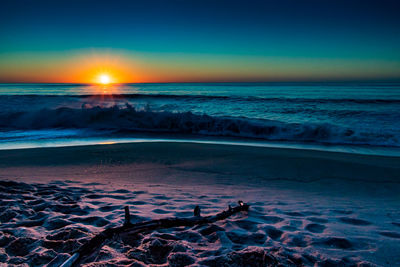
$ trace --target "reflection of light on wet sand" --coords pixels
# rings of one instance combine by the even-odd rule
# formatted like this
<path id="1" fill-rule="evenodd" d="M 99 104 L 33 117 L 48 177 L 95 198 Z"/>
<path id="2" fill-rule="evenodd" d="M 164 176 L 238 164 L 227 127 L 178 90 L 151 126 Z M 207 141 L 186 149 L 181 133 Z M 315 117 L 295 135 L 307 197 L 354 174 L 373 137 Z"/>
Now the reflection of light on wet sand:
<path id="1" fill-rule="evenodd" d="M 59 138 L 53 139 L 25 140 L 3 143 L 0 142 L 0 150 L 32 148 L 47 147 L 64 147 L 73 146 L 110 144 L 127 143 L 144 143 L 159 142 L 186 143 L 213 144 L 258 147 L 292 149 L 339 152 L 349 154 L 375 155 L 392 156 L 400 157 L 400 149 L 381 147 L 373 147 L 375 148 L 358 146 L 324 146 L 295 143 L 280 143 L 260 141 L 258 142 L 240 141 L 236 140 L 235 141 L 217 140 L 210 139 L 208 140 L 163 138 L 127 137 L 108 137 L 88 137 L 86 138 Z"/>
<path id="2" fill-rule="evenodd" d="M 103 145 L 116 144 L 116 142 L 110 141 L 103 141 L 105 142 L 100 142 L 97 144 Z"/>

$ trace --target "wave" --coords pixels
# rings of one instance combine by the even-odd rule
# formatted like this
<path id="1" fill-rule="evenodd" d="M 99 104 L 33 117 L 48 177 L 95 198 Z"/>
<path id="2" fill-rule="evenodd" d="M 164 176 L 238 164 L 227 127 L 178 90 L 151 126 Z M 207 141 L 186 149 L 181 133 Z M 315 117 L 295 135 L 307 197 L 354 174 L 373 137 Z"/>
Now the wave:
<path id="1" fill-rule="evenodd" d="M 108 100 L 117 99 L 164 99 L 187 100 L 193 99 L 194 100 L 225 100 L 259 102 L 293 103 L 310 103 L 314 104 L 319 103 L 333 103 L 346 104 L 350 103 L 359 104 L 400 104 L 400 99 L 395 99 L 393 98 L 389 99 L 383 98 L 379 99 L 357 98 L 303 98 L 281 97 L 244 96 L 232 95 L 233 96 L 215 95 L 211 95 L 169 94 L 135 93 L 133 94 L 90 94 L 68 95 L 64 95 L 60 94 L 56 95 L 31 94 L 19 95 L 0 95 L 0 102 L 2 99 L 19 98 L 41 98 L 45 99 L 66 98 L 96 99 Z"/>
<path id="2" fill-rule="evenodd" d="M 302 123 L 290 123 L 273 120 L 262 120 L 228 117 L 219 117 L 194 114 L 190 112 L 181 113 L 169 112 L 156 112 L 149 110 L 138 110 L 127 103 L 125 107 L 116 106 L 110 107 L 70 108 L 65 107 L 54 109 L 45 109 L 34 111 L 27 111 L 5 112 L 0 113 L 0 130 L 4 131 L 15 130 L 66 129 L 73 129 L 110 130 L 115 133 L 146 132 L 171 133 L 252 138 L 281 141 L 312 142 L 331 144 L 350 144 L 392 146 L 400 146 L 399 137 L 389 133 L 372 132 L 366 129 L 352 129 L 330 124 Z"/>

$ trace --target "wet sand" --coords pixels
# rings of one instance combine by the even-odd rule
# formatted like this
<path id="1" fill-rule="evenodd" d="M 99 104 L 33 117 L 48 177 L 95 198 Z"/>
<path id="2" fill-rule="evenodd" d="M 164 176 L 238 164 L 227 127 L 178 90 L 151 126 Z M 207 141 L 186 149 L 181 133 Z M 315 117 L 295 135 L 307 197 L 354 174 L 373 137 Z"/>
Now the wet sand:
<path id="1" fill-rule="evenodd" d="M 201 207 L 203 215 L 215 214 L 241 199 L 250 204 L 250 211 L 210 225 L 162 230 L 135 236 L 121 236 L 104 246 L 100 252 L 86 261 L 86 266 L 115 265 L 160 265 L 183 266 L 191 264 L 195 266 L 262 266 L 280 263 L 284 265 L 364 265 L 392 266 L 400 263 L 400 158 L 304 150 L 166 142 L 158 143 L 116 144 L 92 146 L 11 150 L 0 151 L 0 262 L 33 266 L 51 265 L 57 266 L 88 238 L 105 228 L 122 224 L 125 204 L 130 206 L 133 222 L 174 216 L 191 217 L 196 204 Z"/>

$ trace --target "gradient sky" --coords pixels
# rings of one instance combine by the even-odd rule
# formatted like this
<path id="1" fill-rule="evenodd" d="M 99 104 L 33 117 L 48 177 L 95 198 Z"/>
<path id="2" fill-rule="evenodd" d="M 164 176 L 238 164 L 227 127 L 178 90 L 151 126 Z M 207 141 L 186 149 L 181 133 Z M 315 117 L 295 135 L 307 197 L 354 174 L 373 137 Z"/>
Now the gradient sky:
<path id="1" fill-rule="evenodd" d="M 120 1 L 82 0 L 78 1 L 2 0 L 0 10 L 0 82 L 93 82 L 99 73 L 108 73 L 115 82 L 198 82 L 247 81 L 295 81 L 400 80 L 400 1 L 286 1 L 192 1 L 188 0 L 174 1 Z"/>

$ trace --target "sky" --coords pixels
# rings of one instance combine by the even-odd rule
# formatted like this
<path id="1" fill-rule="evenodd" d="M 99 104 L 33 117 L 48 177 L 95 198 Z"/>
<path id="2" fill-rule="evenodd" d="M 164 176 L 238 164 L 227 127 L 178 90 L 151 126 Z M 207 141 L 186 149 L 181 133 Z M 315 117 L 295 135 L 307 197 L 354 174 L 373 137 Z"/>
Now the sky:
<path id="1" fill-rule="evenodd" d="M 231 82 L 306 81 L 400 81 L 400 1 L 324 1 L 294 0 L 268 1 L 182 0 L 178 1 L 160 0 L 135 1 L 69 0 L 46 1 L 38 0 L 2 0 L 0 11 L 0 82 L 65 82 L 88 83 L 95 82 L 100 75 L 108 74 L 113 82 Z"/>

